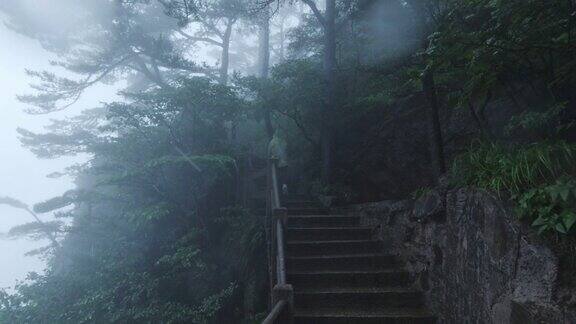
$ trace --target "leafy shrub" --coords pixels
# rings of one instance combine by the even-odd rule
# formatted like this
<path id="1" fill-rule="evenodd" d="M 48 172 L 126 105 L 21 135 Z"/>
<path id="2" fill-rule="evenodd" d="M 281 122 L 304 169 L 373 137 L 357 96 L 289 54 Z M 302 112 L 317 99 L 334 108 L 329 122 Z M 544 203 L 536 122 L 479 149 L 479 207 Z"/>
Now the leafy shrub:
<path id="1" fill-rule="evenodd" d="M 544 142 L 523 146 L 506 146 L 499 144 L 481 142 L 474 146 L 455 160 L 452 169 L 452 180 L 455 185 L 469 185 L 493 191 L 500 195 L 506 192 L 516 204 L 519 216 L 532 222 L 533 226 L 537 228 L 539 233 L 554 231 L 565 234 L 571 231 L 576 220 L 575 208 L 576 204 L 576 188 L 575 167 L 573 162 L 576 155 L 576 145 L 560 142 Z"/>
<path id="2" fill-rule="evenodd" d="M 576 145 L 559 142 L 553 143 L 545 142 L 522 146 L 516 146 L 508 147 L 500 144 L 479 142 L 455 160 L 452 170 L 456 184 L 471 185 L 501 193 L 507 191 L 513 194 L 536 186 L 543 183 L 553 183 L 558 177 L 571 175 L 575 172 L 573 162 L 576 155 Z"/>
<path id="3" fill-rule="evenodd" d="M 541 111 L 536 111 L 528 110 L 516 116 L 512 117 L 509 124 L 506 129 L 506 133 L 510 134 L 517 130 L 534 131 L 541 132 L 553 136 L 567 126 L 563 125 L 560 127 L 550 127 L 557 124 L 561 114 L 565 109 L 565 103 L 560 103 L 548 108 L 548 109 Z"/>
<path id="4" fill-rule="evenodd" d="M 518 203 L 518 211 L 520 216 L 533 220 L 532 226 L 537 227 L 539 234 L 551 230 L 566 234 L 571 230 L 576 222 L 576 214 L 575 210 L 576 202 L 576 179 L 563 178 L 551 185 L 547 185 L 535 188 L 517 195 L 512 196 Z"/>

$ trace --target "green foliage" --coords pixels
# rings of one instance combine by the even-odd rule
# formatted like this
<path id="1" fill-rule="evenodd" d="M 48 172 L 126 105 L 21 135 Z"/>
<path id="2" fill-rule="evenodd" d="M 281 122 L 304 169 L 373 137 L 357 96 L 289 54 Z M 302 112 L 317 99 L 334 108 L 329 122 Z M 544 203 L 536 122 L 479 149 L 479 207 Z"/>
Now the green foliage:
<path id="1" fill-rule="evenodd" d="M 47 213 L 59 209 L 69 206 L 74 203 L 77 199 L 76 194 L 77 196 L 77 191 L 69 191 L 61 196 L 52 198 L 46 201 L 35 204 L 33 207 L 34 212 L 39 213 Z"/>
<path id="2" fill-rule="evenodd" d="M 237 167 L 222 123 L 243 113 L 244 103 L 232 89 L 200 78 L 180 79 L 174 88 L 126 94 L 126 100 L 63 122 L 55 122 L 48 134 L 21 133 L 27 145 L 48 156 L 55 157 L 81 151 L 92 154 L 93 159 L 77 170 L 78 188 L 63 195 L 37 204 L 35 210 L 42 213 L 59 211 L 73 218 L 69 227 L 57 221 L 45 224 L 51 231 L 66 234 L 61 247 L 50 260 L 47 274 L 34 276 L 18 287 L 15 294 L 1 296 L 0 315 L 10 323 L 205 323 L 233 323 L 245 316 L 236 309 L 247 286 L 256 288 L 252 297 L 256 306 L 260 303 L 258 293 L 266 276 L 264 237 L 258 218 L 244 211 L 240 216 L 221 218 L 218 210 L 225 206 L 233 206 L 235 202 L 229 188 L 234 188 Z M 36 224 L 27 224 L 13 229 L 10 234 L 40 237 L 44 228 Z M 24 206 L 16 201 L 6 198 L 0 202 L 18 207 Z M 91 123 L 89 135 L 78 130 Z M 238 247 L 233 254 L 230 246 Z"/>
<path id="3" fill-rule="evenodd" d="M 479 143 L 455 160 L 452 170 L 452 179 L 456 185 L 470 185 L 493 191 L 499 194 L 508 193 L 513 201 L 517 203 L 519 215 L 529 220 L 532 224 L 541 233 L 552 230 L 565 234 L 571 230 L 576 219 L 575 207 L 576 189 L 576 183 L 573 177 L 576 170 L 573 162 L 576 155 L 576 145 L 561 142 L 549 143 L 545 142 L 524 146 L 515 146 L 509 147 L 492 143 Z"/>
<path id="4" fill-rule="evenodd" d="M 513 82 L 531 82 L 537 79 L 544 80 L 553 97 L 559 97 L 561 85 L 572 82 L 575 68 L 572 59 L 575 26 L 569 22 L 573 11 L 569 2 L 544 3 L 539 1 L 503 1 L 481 0 L 453 1 L 445 1 L 445 10 L 435 17 L 439 24 L 437 31 L 430 36 L 432 43 L 426 53 L 432 62 L 462 83 L 456 90 L 461 91 L 464 102 L 492 90 L 500 93 Z"/>
<path id="5" fill-rule="evenodd" d="M 91 1 L 87 11 L 72 19 L 70 30 L 79 33 L 59 44 L 49 32 L 21 24 L 23 13 L 9 12 L 11 25 L 36 38 L 59 55 L 56 64 L 79 78 L 74 79 L 49 72 L 28 72 L 37 81 L 36 94 L 21 96 L 21 100 L 36 107 L 35 112 L 53 111 L 75 102 L 90 85 L 118 78 L 129 81 L 122 100 L 87 110 L 73 118 L 53 122 L 44 134 L 18 129 L 22 143 L 40 157 L 51 158 L 84 153 L 92 160 L 66 170 L 77 179 L 78 189 L 33 206 L 38 213 L 54 212 L 72 218 L 68 227 L 59 222 L 47 224 L 51 231 L 67 235 L 43 275 L 32 275 L 11 294 L 0 292 L 0 323 L 253 323 L 266 303 L 260 292 L 266 290 L 266 252 L 263 218 L 236 206 L 237 176 L 247 167 L 242 155 L 256 151 L 264 158 L 267 139 L 263 125 L 267 115 L 289 145 L 290 167 L 300 174 L 313 195 L 335 197 L 343 203 L 357 201 L 354 192 L 373 193 L 368 199 L 381 199 L 382 178 L 399 187 L 407 172 L 413 172 L 421 189 L 414 191 L 415 198 L 427 192 L 425 157 L 426 146 L 407 151 L 406 146 L 423 140 L 422 135 L 408 142 L 424 121 L 421 77 L 424 69 L 434 71 L 446 142 L 462 140 L 451 121 L 452 108 L 468 106 L 480 126 L 487 129 L 492 99 L 514 107 L 519 114 L 512 119 L 506 136 L 539 135 L 534 145 L 477 142 L 454 162 L 452 172 L 454 184 L 476 186 L 510 196 L 518 206 L 518 213 L 541 232 L 574 233 L 576 145 L 557 139 L 571 132 L 576 68 L 574 61 L 575 35 L 571 1 L 542 1 L 450 0 L 338 1 L 337 58 L 335 104 L 328 113 L 324 108 L 327 101 L 323 67 L 322 24 L 311 14 L 304 14 L 299 25 L 285 34 L 270 36 L 283 41 L 271 47 L 282 54 L 267 80 L 238 74 L 229 87 L 213 66 L 193 62 L 202 42 L 224 48 L 224 25 L 246 20 L 232 35 L 254 30 L 253 21 L 245 18 L 253 1 Z M 317 181 L 324 128 L 333 131 L 334 182 L 327 186 Z M 232 50 L 231 62 L 249 62 L 242 70 L 253 69 L 249 50 Z M 39 224 L 29 224 L 13 229 L 12 234 L 41 237 Z M 0 198 L 0 203 L 23 209 L 28 206 L 9 198 Z M 395 151 L 415 155 L 416 164 L 404 163 L 409 157 L 394 158 Z M 447 152 L 459 151 L 463 144 L 455 144 Z M 471 132 L 462 141 L 479 135 Z"/>
<path id="6" fill-rule="evenodd" d="M 561 115 L 565 110 L 566 103 L 560 103 L 562 104 L 557 104 L 542 111 L 531 111 L 533 110 L 526 111 L 517 116 L 513 116 L 505 131 L 509 134 L 513 134 L 515 131 L 534 132 L 544 135 L 541 138 L 548 138 L 563 134 L 567 130 L 573 127 L 574 122 L 560 123 L 561 119 Z"/>
<path id="7" fill-rule="evenodd" d="M 8 237 L 14 238 L 18 238 L 25 237 L 35 240 L 47 239 L 47 233 L 57 233 L 62 231 L 64 227 L 64 223 L 60 221 L 50 221 L 41 223 L 37 222 L 32 222 L 19 225 L 11 228 L 8 232 Z"/>
<path id="8" fill-rule="evenodd" d="M 9 197 L 0 197 L 0 204 L 8 205 L 9 206 L 19 209 L 26 209 L 28 208 L 27 204 L 24 203 L 16 199 Z"/>
<path id="9" fill-rule="evenodd" d="M 476 142 L 470 149 L 455 160 L 452 170 L 456 184 L 470 185 L 491 190 L 498 193 L 505 191 L 516 193 L 537 185 L 555 181 L 558 177 L 571 174 L 574 170 L 573 160 L 576 155 L 576 146 L 565 142 L 545 143 L 538 143 L 525 146 L 506 146 L 494 143 Z"/>
<path id="10" fill-rule="evenodd" d="M 525 217 L 533 221 L 532 226 L 536 227 L 539 233 L 543 233 L 549 231 L 555 231 L 564 234 L 569 233 L 573 228 L 574 223 L 576 223 L 576 179 L 562 178 L 553 184 L 531 189 L 526 192 L 513 196 L 518 204 L 518 211 L 521 217 Z"/>
<path id="11" fill-rule="evenodd" d="M 455 160 L 452 170 L 452 180 L 458 185 L 471 185 L 493 191 L 499 194 L 508 193 L 518 206 L 519 215 L 527 219 L 541 232 L 553 231 L 566 234 L 573 228 L 574 201 L 571 193 L 575 169 L 573 163 L 576 152 L 576 146 L 561 139 L 574 127 L 571 118 L 567 118 L 567 107 L 573 106 L 573 98 L 565 91 L 573 91 L 575 67 L 574 61 L 575 25 L 571 23 L 574 10 L 571 2 L 510 1 L 476 0 L 454 1 L 443 1 L 444 8 L 433 15 L 436 25 L 429 38 L 430 44 L 423 56 L 438 72 L 437 79 L 444 89 L 448 103 L 455 107 L 469 107 L 483 128 L 487 127 L 484 110 L 491 98 L 505 98 L 510 105 L 515 107 L 518 115 L 512 118 L 504 134 L 537 143 L 528 145 L 514 144 L 474 143 L 470 149 Z M 484 107 L 476 108 L 481 101 L 485 101 Z"/>

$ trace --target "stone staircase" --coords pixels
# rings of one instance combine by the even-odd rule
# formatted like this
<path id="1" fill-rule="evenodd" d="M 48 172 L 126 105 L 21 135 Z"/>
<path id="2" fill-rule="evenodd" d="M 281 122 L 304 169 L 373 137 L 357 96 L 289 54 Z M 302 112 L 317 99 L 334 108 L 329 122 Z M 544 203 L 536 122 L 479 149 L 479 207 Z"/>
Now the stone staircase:
<path id="1" fill-rule="evenodd" d="M 378 242 L 372 239 L 372 228 L 360 226 L 360 216 L 350 215 L 333 215 L 328 209 L 320 208 L 312 202 L 304 201 L 290 201 L 286 203 L 289 215 L 286 228 L 287 280 L 294 288 L 294 296 L 295 324 L 333 324 L 436 323 L 435 318 L 425 310 L 422 292 L 410 288 L 412 282 L 409 273 L 403 269 L 402 265 L 396 256 L 384 254 Z"/>

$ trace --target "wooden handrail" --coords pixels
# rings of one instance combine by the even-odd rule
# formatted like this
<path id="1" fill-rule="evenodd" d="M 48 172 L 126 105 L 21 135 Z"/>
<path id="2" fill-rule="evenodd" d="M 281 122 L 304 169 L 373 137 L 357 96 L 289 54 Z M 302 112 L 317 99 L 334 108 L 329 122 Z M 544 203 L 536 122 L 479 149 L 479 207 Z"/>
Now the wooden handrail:
<path id="1" fill-rule="evenodd" d="M 271 202 L 272 212 L 271 214 L 275 220 L 275 224 L 271 225 L 275 227 L 276 247 L 276 283 L 280 285 L 286 284 L 286 276 L 285 253 L 284 230 L 282 218 L 280 216 L 281 212 L 281 204 L 279 190 L 279 185 L 277 167 L 278 159 L 271 159 L 270 167 L 271 181 Z"/>
<path id="2" fill-rule="evenodd" d="M 277 230 L 277 277 L 279 285 L 286 285 L 286 267 L 285 260 L 284 231 L 282 221 L 281 219 L 278 219 L 276 224 Z"/>
<path id="3" fill-rule="evenodd" d="M 267 208 L 267 214 L 270 218 L 267 224 L 271 239 L 270 254 L 270 261 L 274 266 L 270 267 L 272 303 L 273 307 L 270 313 L 262 323 L 267 324 L 291 323 L 293 314 L 291 308 L 293 296 L 293 291 L 290 285 L 287 284 L 285 252 L 285 248 L 284 221 L 287 211 L 282 208 L 280 197 L 279 184 L 276 159 L 270 159 L 268 171 Z M 285 311 L 285 316 L 279 316 Z M 275 271 L 275 278 L 272 277 Z"/>
<path id="4" fill-rule="evenodd" d="M 285 300 L 280 300 L 273 308 L 272 310 L 267 317 L 263 320 L 262 324 L 274 324 L 280 317 L 282 313 L 286 308 L 288 306 L 288 302 Z"/>
<path id="5" fill-rule="evenodd" d="M 272 203 L 271 205 L 273 210 L 281 207 L 279 192 L 279 186 L 278 182 L 277 169 L 276 165 L 278 160 L 274 159 L 271 159 L 270 167 L 271 177 L 271 182 L 272 182 L 271 186 L 272 194 L 271 192 L 272 198 L 271 196 Z"/>

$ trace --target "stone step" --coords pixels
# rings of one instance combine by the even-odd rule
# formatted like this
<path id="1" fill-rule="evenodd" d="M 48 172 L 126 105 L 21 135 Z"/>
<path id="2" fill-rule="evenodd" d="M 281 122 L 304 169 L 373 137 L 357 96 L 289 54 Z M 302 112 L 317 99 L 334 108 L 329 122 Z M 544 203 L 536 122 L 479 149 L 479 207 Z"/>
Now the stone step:
<path id="1" fill-rule="evenodd" d="M 424 304 L 424 299 L 422 293 L 417 291 L 401 288 L 328 288 L 325 289 L 296 290 L 294 294 L 294 301 L 299 309 L 308 309 L 337 308 L 344 307 L 352 309 L 357 308 L 371 308 L 376 309 L 383 306 L 388 307 L 399 308 L 403 307 L 414 308 L 422 307 Z"/>
<path id="2" fill-rule="evenodd" d="M 393 288 L 400 287 L 407 287 L 411 282 L 410 274 L 406 271 L 400 270 L 384 270 L 376 271 L 315 271 L 309 272 L 305 271 L 299 272 L 288 272 L 288 281 L 294 286 L 297 291 L 315 288 L 328 288 L 332 287 L 345 288 L 391 287 Z"/>
<path id="3" fill-rule="evenodd" d="M 289 208 L 304 209 L 308 208 L 321 209 L 322 207 L 319 202 L 311 200 L 289 200 L 284 202 L 284 207 Z"/>
<path id="4" fill-rule="evenodd" d="M 283 196 L 285 202 L 286 201 L 308 201 L 312 200 L 312 199 L 311 195 L 307 194 L 299 193 L 288 192 L 290 193 L 286 196 Z"/>
<path id="5" fill-rule="evenodd" d="M 331 255 L 376 253 L 381 250 L 378 242 L 371 240 L 336 240 L 332 241 L 287 241 L 287 252 L 288 256 L 306 256 Z"/>
<path id="6" fill-rule="evenodd" d="M 372 234 L 372 228 L 368 227 L 289 227 L 287 230 L 287 241 L 319 241 L 342 240 L 367 240 L 371 238 Z"/>
<path id="7" fill-rule="evenodd" d="M 330 214 L 330 213 L 329 209 L 323 208 L 288 208 L 288 214 L 291 215 L 326 215 Z"/>
<path id="8" fill-rule="evenodd" d="M 352 226 L 358 226 L 360 223 L 360 218 L 356 216 L 334 215 L 295 215 L 288 217 L 288 227 L 329 227 Z"/>
<path id="9" fill-rule="evenodd" d="M 362 310 L 345 308 L 341 308 L 336 310 L 332 309 L 304 310 L 296 309 L 294 322 L 298 324 L 431 324 L 436 323 L 436 319 L 424 309 L 418 308 L 395 308 L 383 307 L 376 310 Z"/>
<path id="10" fill-rule="evenodd" d="M 353 255 L 342 255 L 320 256 L 294 257 L 287 257 L 286 263 L 288 272 L 321 271 L 362 271 L 375 270 L 398 269 L 398 263 L 397 257 L 393 255 L 375 254 L 355 254 Z"/>

